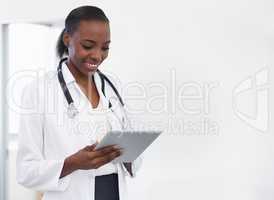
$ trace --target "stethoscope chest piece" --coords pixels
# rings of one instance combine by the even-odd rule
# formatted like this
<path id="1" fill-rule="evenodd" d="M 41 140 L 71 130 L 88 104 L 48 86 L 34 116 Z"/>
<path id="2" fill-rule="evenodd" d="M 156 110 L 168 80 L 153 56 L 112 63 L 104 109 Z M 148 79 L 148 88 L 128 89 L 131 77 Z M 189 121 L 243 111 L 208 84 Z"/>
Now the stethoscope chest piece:
<path id="1" fill-rule="evenodd" d="M 62 63 L 66 61 L 67 59 L 68 58 L 64 58 L 60 60 L 57 70 L 58 75 L 58 79 L 62 90 L 67 101 L 68 105 L 67 113 L 69 118 L 74 118 L 77 114 L 78 116 L 79 112 L 76 107 L 75 108 L 74 102 L 68 89 L 65 81 L 63 76 L 62 69 Z M 98 70 L 97 71 L 100 77 L 102 86 L 102 91 L 105 97 L 106 97 L 105 92 L 105 81 L 108 83 L 113 90 L 117 96 L 122 106 L 124 106 L 122 99 L 117 90 L 113 84 L 103 73 Z M 111 104 L 109 100 L 109 107 L 111 107 Z M 93 79 L 93 76 L 92 77 Z"/>
<path id="2" fill-rule="evenodd" d="M 68 117 L 72 119 L 73 118 L 78 114 L 79 114 L 79 112 L 75 106 L 73 102 L 69 104 L 68 107 L 67 111 Z"/>

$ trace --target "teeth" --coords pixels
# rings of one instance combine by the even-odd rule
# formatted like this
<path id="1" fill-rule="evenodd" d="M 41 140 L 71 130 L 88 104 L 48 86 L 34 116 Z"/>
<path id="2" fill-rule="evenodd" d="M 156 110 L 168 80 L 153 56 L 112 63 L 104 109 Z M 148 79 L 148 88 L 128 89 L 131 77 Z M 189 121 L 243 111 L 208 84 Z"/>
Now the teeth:
<path id="1" fill-rule="evenodd" d="M 88 64 L 89 67 L 97 67 L 97 65 L 95 64 Z"/>

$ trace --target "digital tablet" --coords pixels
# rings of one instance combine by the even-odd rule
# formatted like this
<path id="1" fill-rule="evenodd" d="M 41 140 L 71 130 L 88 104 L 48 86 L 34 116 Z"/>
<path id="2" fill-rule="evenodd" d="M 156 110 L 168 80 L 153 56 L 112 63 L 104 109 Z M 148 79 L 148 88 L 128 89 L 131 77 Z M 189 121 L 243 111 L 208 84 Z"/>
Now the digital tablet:
<path id="1" fill-rule="evenodd" d="M 148 146 L 163 132 L 161 131 L 109 131 L 103 138 L 95 148 L 95 149 L 99 149 L 106 146 L 111 145 L 116 145 L 121 148 L 123 149 L 123 154 L 112 161 L 113 163 L 124 162 L 133 162 L 139 155 L 143 153 Z"/>

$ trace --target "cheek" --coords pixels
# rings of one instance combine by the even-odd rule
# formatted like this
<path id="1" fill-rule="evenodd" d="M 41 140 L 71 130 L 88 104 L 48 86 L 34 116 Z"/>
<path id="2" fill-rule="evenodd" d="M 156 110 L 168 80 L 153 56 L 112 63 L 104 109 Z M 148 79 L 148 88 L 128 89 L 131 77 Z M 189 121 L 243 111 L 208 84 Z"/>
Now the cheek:
<path id="1" fill-rule="evenodd" d="M 71 57 L 71 59 L 75 62 L 73 63 L 78 63 L 79 55 L 79 51 L 76 46 L 71 46 L 69 49 L 69 57 Z"/>
<path id="2" fill-rule="evenodd" d="M 108 56 L 108 52 L 107 52 L 105 53 L 104 53 L 102 57 L 104 61 Z"/>
<path id="3" fill-rule="evenodd" d="M 86 54 L 85 50 L 82 49 L 84 48 L 80 48 L 82 47 L 78 44 L 73 43 L 70 48 L 69 50 L 70 55 L 76 59 L 78 59 L 85 56 Z"/>
<path id="4" fill-rule="evenodd" d="M 75 49 L 73 47 L 69 46 L 68 49 L 68 53 L 70 57 L 73 57 L 75 53 Z"/>
<path id="5" fill-rule="evenodd" d="M 76 46 L 75 53 L 77 57 L 82 58 L 80 57 L 85 57 L 87 54 L 87 52 L 79 46 Z"/>

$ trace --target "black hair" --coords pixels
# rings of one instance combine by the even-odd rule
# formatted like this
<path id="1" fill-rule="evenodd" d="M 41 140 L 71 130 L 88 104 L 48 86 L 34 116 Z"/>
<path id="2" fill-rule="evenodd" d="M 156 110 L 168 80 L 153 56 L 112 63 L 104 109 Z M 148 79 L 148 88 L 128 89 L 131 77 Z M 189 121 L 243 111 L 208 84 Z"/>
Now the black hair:
<path id="1" fill-rule="evenodd" d="M 58 39 L 56 48 L 57 54 L 61 59 L 63 56 L 68 54 L 68 49 L 64 43 L 63 40 L 63 36 L 65 32 L 72 35 L 77 29 L 80 23 L 80 21 L 85 20 L 97 20 L 109 23 L 109 21 L 102 9 L 99 8 L 94 6 L 82 6 L 72 10 L 66 18 L 65 21 L 65 27 L 61 33 Z"/>

